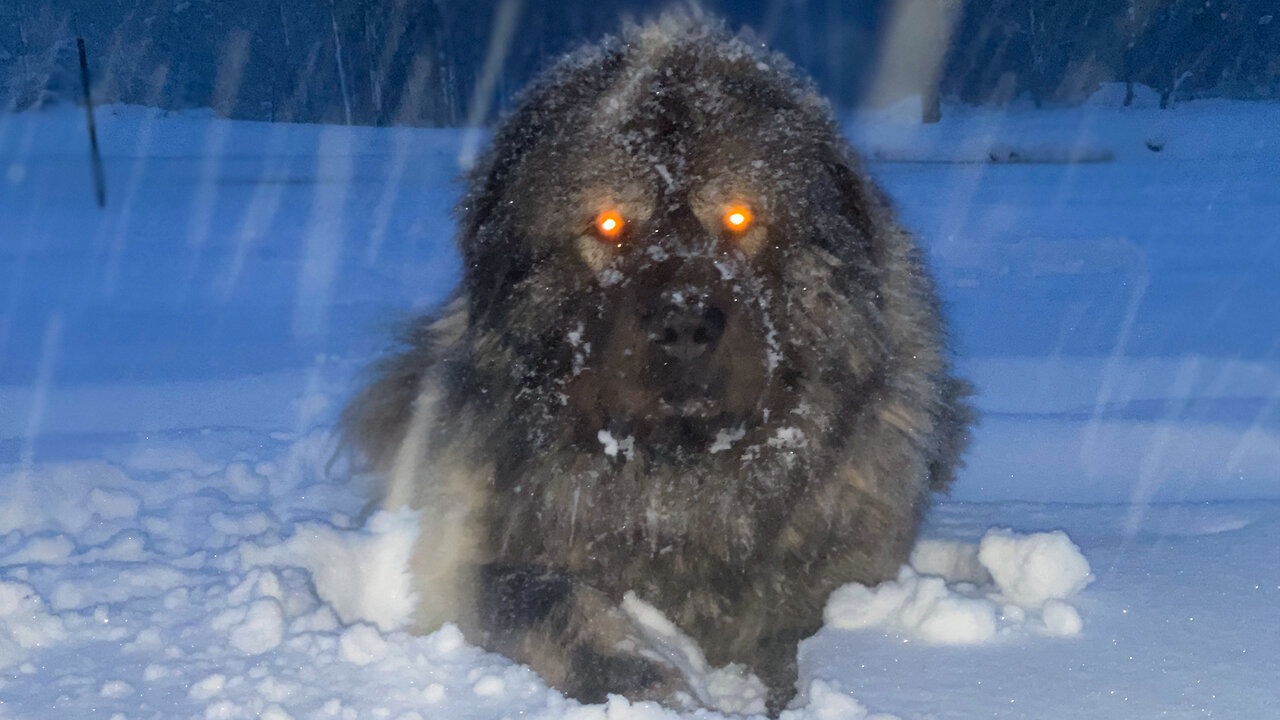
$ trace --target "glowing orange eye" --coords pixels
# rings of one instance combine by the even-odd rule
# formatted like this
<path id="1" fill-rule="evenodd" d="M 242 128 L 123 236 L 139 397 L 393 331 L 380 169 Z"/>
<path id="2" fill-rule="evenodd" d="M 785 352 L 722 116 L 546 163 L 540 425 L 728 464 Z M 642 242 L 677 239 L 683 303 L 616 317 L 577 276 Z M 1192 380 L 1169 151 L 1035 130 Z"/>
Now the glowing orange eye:
<path id="1" fill-rule="evenodd" d="M 723 221 L 725 228 L 733 232 L 738 233 L 744 232 L 750 227 L 753 221 L 751 210 L 744 205 L 736 205 L 727 208 L 723 216 Z"/>
<path id="2" fill-rule="evenodd" d="M 610 209 L 602 211 L 596 218 L 595 223 L 595 230 L 598 236 L 603 240 L 615 240 L 619 238 L 623 230 L 625 223 L 621 215 L 615 210 Z"/>

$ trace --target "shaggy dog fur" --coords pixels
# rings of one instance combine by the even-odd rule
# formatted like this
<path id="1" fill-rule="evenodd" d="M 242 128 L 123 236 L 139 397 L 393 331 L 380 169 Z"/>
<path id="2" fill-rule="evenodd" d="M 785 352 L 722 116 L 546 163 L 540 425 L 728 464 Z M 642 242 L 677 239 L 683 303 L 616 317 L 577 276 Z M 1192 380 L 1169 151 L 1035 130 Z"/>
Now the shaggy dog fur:
<path id="1" fill-rule="evenodd" d="M 795 693 L 797 643 L 820 627 L 824 600 L 840 584 L 890 580 L 908 556 L 930 490 L 945 490 L 960 459 L 970 419 L 965 384 L 950 375 L 937 299 L 918 252 L 841 137 L 827 105 L 784 59 L 705 20 L 675 14 L 564 58 L 527 90 L 473 171 L 459 213 L 464 276 L 452 302 L 414 325 L 346 412 L 346 433 L 385 481 L 381 504 L 422 510 L 422 534 L 412 563 L 422 599 L 417 619 L 423 632 L 456 621 L 473 641 L 526 663 L 571 697 L 600 702 L 607 693 L 672 701 L 683 688 L 680 675 L 640 647 L 619 602 L 628 590 L 659 609 L 698 643 L 715 666 L 737 661 L 753 669 L 769 687 L 768 709 L 776 714 Z"/>

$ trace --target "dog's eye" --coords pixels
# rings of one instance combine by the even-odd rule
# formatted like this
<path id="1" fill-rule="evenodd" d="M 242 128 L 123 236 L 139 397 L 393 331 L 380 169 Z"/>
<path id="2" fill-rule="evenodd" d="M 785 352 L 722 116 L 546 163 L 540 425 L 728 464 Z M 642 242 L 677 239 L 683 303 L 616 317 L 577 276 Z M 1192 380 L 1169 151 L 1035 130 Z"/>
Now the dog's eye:
<path id="1" fill-rule="evenodd" d="M 749 229 L 753 222 L 753 216 L 750 209 L 744 205 L 734 205 L 726 208 L 722 217 L 722 221 L 725 229 L 735 235 L 743 233 Z"/>
<path id="2" fill-rule="evenodd" d="M 594 230 L 598 238 L 604 242 L 616 242 L 621 238 L 625 225 L 625 221 L 617 210 L 607 209 L 597 215 L 594 225 Z"/>

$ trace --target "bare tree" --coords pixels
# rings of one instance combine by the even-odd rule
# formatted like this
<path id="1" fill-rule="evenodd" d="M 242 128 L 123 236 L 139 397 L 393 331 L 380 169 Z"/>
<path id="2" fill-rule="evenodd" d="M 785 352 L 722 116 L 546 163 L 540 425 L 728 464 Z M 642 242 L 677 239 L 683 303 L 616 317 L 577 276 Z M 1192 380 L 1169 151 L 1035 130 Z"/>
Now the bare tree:
<path id="1" fill-rule="evenodd" d="M 48 6 L 41 6 L 32 13 L 24 2 L 18 2 L 16 6 L 19 43 L 14 64 L 3 84 L 7 89 L 7 106 L 12 110 L 38 109 L 75 96 L 77 70 L 75 41 L 70 30 L 70 17 L 64 12 L 59 12 Z"/>

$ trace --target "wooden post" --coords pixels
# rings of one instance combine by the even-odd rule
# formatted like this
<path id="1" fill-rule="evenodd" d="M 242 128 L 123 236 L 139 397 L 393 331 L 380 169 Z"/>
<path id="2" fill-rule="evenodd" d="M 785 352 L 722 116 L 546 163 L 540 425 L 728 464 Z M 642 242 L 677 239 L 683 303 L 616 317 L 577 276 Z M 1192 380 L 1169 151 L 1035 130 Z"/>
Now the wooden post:
<path id="1" fill-rule="evenodd" d="M 90 78 L 87 60 L 85 41 L 81 36 L 77 40 L 82 86 L 90 144 L 92 173 L 96 199 L 99 207 L 105 207 L 105 181 L 96 131 L 96 126 L 90 89 Z"/>

